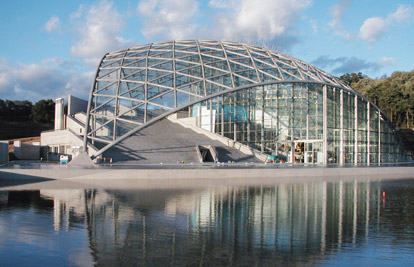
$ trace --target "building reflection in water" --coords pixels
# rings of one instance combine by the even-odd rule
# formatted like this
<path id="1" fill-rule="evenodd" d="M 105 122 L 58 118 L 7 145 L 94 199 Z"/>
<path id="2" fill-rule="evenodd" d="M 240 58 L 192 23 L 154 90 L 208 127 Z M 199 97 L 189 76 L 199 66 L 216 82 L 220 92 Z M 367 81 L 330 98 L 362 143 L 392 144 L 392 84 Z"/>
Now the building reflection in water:
<path id="1" fill-rule="evenodd" d="M 356 246 L 370 237 L 370 231 L 379 227 L 381 220 L 382 198 L 381 183 L 359 182 L 316 182 L 304 184 L 282 184 L 270 186 L 221 187 L 187 190 L 40 190 L 40 196 L 54 200 L 54 226 L 56 231 L 64 227 L 69 228 L 72 220 L 85 220 L 93 260 L 100 265 L 130 264 L 136 262 L 147 264 L 218 264 L 222 265 L 241 264 L 245 265 L 265 262 L 310 263 L 314 262 L 327 253 L 337 252 L 346 247 Z"/>

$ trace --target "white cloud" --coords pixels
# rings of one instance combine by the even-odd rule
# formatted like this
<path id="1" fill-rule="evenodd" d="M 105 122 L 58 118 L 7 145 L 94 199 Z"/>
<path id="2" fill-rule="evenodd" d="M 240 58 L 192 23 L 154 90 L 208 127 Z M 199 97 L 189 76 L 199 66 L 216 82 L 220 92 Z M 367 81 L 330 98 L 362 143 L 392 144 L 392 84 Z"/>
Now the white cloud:
<path id="1" fill-rule="evenodd" d="M 373 17 L 365 20 L 363 24 L 360 29 L 360 38 L 366 41 L 373 43 L 375 42 L 384 35 L 387 30 L 388 25 L 387 21 L 379 17 Z"/>
<path id="2" fill-rule="evenodd" d="M 314 33 L 317 33 L 318 31 L 318 26 L 316 22 L 317 21 L 315 21 L 311 19 L 310 21 L 309 19 L 309 23 Z"/>
<path id="3" fill-rule="evenodd" d="M 360 32 L 359 37 L 364 40 L 370 43 L 374 43 L 378 41 L 388 30 L 389 26 L 395 22 L 401 22 L 409 19 L 414 16 L 414 11 L 413 7 L 407 5 L 403 5 L 398 8 L 395 12 L 388 14 L 386 18 L 376 17 L 372 17 L 365 20 L 363 24 L 360 28 Z"/>
<path id="4" fill-rule="evenodd" d="M 180 39 L 191 38 L 197 27 L 195 21 L 195 16 L 198 12 L 198 3 L 194 0 L 151 0 L 147 1 L 140 1 L 137 8 L 138 12 L 142 19 L 144 26 L 142 33 L 146 38 L 150 39 L 156 37 L 160 37 L 168 39 Z"/>
<path id="5" fill-rule="evenodd" d="M 332 17 L 332 19 L 329 24 L 333 27 L 334 27 L 342 20 L 344 12 L 345 12 L 350 2 L 350 0 L 340 0 L 338 3 L 330 8 L 330 13 Z"/>
<path id="6" fill-rule="evenodd" d="M 395 58 L 391 57 L 384 57 L 379 60 L 379 64 L 382 66 L 387 66 L 394 65 L 396 61 L 395 62 Z"/>
<path id="7" fill-rule="evenodd" d="M 55 16 L 52 16 L 47 22 L 44 27 L 47 32 L 58 31 L 60 30 L 61 26 L 59 17 Z"/>
<path id="8" fill-rule="evenodd" d="M 244 0 L 240 2 L 236 1 L 210 1 L 210 6 L 215 7 L 226 7 L 225 13 L 218 16 L 216 28 L 214 30 L 216 36 L 223 39 L 232 40 L 251 41 L 253 40 L 268 41 L 283 35 L 291 35 L 289 31 L 291 28 L 301 16 L 300 13 L 310 5 L 310 0 L 304 0 Z"/>
<path id="9" fill-rule="evenodd" d="M 98 4 L 94 5 L 87 9 L 82 4 L 79 8 L 78 11 L 72 14 L 71 18 L 75 20 L 76 28 L 79 29 L 76 33 L 76 43 L 71 48 L 71 52 L 74 57 L 84 58 L 85 63 L 95 67 L 98 65 L 99 61 L 107 52 L 111 52 L 117 49 L 126 48 L 131 45 L 130 41 L 123 39 L 120 34 L 124 26 L 123 16 L 113 7 L 113 3 L 105 0 L 101 0 Z"/>
<path id="10" fill-rule="evenodd" d="M 395 20 L 399 22 L 402 21 L 406 20 L 414 16 L 414 8 L 410 6 L 406 5 L 401 5 L 403 6 L 399 6 L 399 7 L 395 12 L 388 15 L 387 19 L 393 21 L 391 20 Z"/>
<path id="11" fill-rule="evenodd" d="M 23 64 L 21 63 L 16 66 L 12 66 L 6 59 L 0 59 L 1 66 L 0 73 L 0 92 L 3 99 L 12 99 L 36 101 L 40 99 L 64 97 L 68 94 L 72 94 L 80 97 L 87 98 L 93 76 L 93 72 L 79 72 L 74 64 L 68 63 L 55 58 L 43 60 L 40 64 Z"/>

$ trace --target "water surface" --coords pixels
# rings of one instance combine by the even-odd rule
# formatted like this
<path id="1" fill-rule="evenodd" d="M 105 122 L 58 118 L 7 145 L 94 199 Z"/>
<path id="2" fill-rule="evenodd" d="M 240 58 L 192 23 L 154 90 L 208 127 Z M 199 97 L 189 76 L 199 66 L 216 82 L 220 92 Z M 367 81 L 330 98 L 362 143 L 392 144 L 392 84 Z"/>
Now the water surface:
<path id="1" fill-rule="evenodd" d="M 353 181 L 270 184 L 261 184 L 244 186 L 220 185 L 178 189 L 94 189 L 52 189 L 0 191 L 0 261 L 4 266 L 35 265 L 42 266 L 56 264 L 63 266 L 149 265 L 156 266 L 174 265 L 205 266 L 235 265 L 240 266 L 289 264 L 294 265 L 411 265 L 414 261 L 414 180 L 394 181 Z"/>

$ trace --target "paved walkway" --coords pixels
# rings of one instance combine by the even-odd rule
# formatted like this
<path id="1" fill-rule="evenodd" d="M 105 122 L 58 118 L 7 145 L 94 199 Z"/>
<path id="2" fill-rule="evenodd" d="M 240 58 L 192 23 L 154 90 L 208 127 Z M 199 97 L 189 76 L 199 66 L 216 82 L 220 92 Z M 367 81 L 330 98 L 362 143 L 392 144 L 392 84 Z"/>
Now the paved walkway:
<path id="1" fill-rule="evenodd" d="M 319 167 L 293 167 L 277 168 L 255 167 L 251 168 L 243 167 L 232 168 L 223 166 L 209 167 L 204 166 L 189 168 L 169 168 L 152 166 L 152 168 L 105 168 L 101 167 L 89 168 L 78 168 L 66 166 L 47 166 L 49 167 L 16 168 L 0 168 L 0 190 L 8 190 L 13 189 L 20 190 L 34 188 L 53 188 L 58 185 L 65 188 L 117 188 L 121 189 L 136 188 L 181 188 L 217 185 L 256 185 L 282 183 L 297 183 L 325 181 L 329 182 L 340 181 L 365 181 L 405 179 L 414 179 L 414 167 L 351 167 L 347 168 Z"/>

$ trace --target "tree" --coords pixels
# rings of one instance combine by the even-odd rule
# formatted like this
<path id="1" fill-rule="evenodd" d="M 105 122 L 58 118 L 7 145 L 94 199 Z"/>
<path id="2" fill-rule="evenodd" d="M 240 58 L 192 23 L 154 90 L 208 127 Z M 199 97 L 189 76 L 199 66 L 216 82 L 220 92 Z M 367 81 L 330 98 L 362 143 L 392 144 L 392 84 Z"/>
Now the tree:
<path id="1" fill-rule="evenodd" d="M 41 100 L 35 103 L 32 108 L 32 112 L 33 120 L 36 122 L 51 124 L 53 124 L 54 120 L 55 112 L 55 103 L 50 99 L 46 100 Z"/>
<path id="2" fill-rule="evenodd" d="M 390 77 L 385 76 L 385 75 L 378 79 L 372 79 L 361 73 L 344 74 L 339 78 L 344 82 L 362 94 L 384 111 L 390 119 L 397 127 L 406 128 L 412 128 L 414 123 L 414 70 L 410 72 L 395 71 Z"/>
<path id="3" fill-rule="evenodd" d="M 30 120 L 31 114 L 32 103 L 31 102 L 26 100 L 22 101 L 16 100 L 13 101 L 9 100 L 0 100 L 0 119 L 6 121 L 26 121 Z"/>
<path id="4" fill-rule="evenodd" d="M 352 84 L 354 84 L 360 81 L 360 80 L 367 79 L 368 77 L 360 72 L 358 73 L 352 73 L 350 74 L 348 73 L 341 76 L 338 78 L 340 79 L 348 85 L 352 87 Z"/>

